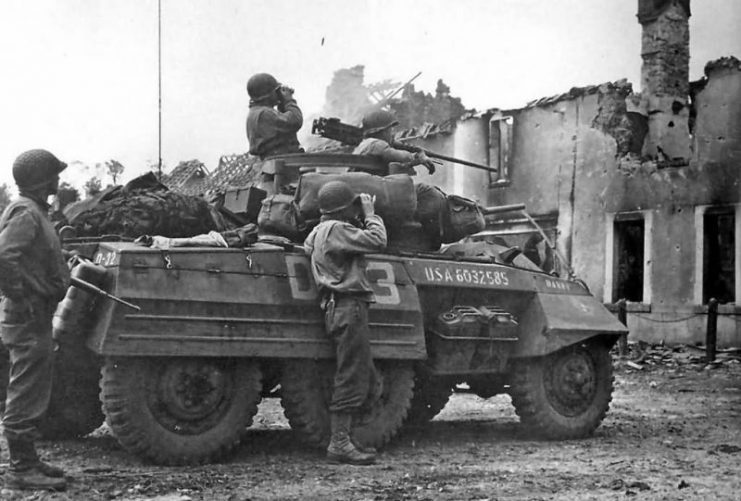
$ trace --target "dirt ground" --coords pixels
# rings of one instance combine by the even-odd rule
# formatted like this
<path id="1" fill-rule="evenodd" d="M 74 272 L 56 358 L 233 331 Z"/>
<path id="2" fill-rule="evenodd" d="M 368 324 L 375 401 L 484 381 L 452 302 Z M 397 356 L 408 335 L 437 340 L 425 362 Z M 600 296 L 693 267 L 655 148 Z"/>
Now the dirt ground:
<path id="1" fill-rule="evenodd" d="M 362 467 L 329 465 L 320 452 L 300 446 L 290 431 L 277 399 L 264 400 L 247 440 L 227 462 L 205 466 L 173 468 L 145 465 L 122 449 L 104 426 L 85 439 L 39 444 L 46 459 L 66 468 L 73 478 L 66 493 L 17 492 L 2 490 L 0 499 L 117 500 L 154 499 L 164 501 L 211 500 L 501 500 L 563 500 L 616 499 L 667 500 L 737 500 L 741 498 L 741 364 L 738 357 L 722 355 L 718 364 L 702 364 L 701 352 L 689 348 L 669 349 L 651 348 L 631 355 L 631 361 L 615 359 L 615 389 L 611 411 L 591 439 L 559 442 L 534 441 L 521 429 L 507 395 L 484 400 L 470 393 L 457 392 L 442 413 L 425 428 L 406 432 L 381 453 L 377 465 Z M 7 466 L 7 453 L 3 451 L 1 458 Z"/>

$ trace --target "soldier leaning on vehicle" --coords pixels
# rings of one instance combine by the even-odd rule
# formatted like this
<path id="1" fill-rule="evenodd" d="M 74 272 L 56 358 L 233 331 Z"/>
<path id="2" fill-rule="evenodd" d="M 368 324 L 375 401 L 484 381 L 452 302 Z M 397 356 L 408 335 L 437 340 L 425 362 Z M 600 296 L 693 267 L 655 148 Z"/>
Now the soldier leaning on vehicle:
<path id="1" fill-rule="evenodd" d="M 363 141 L 354 149 L 353 154 L 374 156 L 380 159 L 384 165 L 384 170 L 380 172 L 373 172 L 379 175 L 401 174 L 415 175 L 414 165 L 424 165 L 430 174 L 434 173 L 435 169 L 433 162 L 422 151 L 415 153 L 395 148 L 390 144 L 393 140 L 394 129 L 399 123 L 390 112 L 383 110 L 376 110 L 368 113 L 362 118 Z"/>
<path id="2" fill-rule="evenodd" d="M 52 319 L 57 303 L 64 298 L 70 278 L 59 239 L 49 219 L 47 197 L 57 192 L 60 172 L 67 166 L 48 151 L 37 149 L 28 151 L 18 156 L 13 165 L 13 175 L 21 196 L 7 207 L 0 218 L 0 289 L 4 298 L 1 306 L 0 333 L 2 340 L 10 355 L 10 370 L 3 424 L 11 461 L 5 477 L 5 487 L 20 489 L 63 489 L 66 485 L 63 470 L 40 461 L 34 442 L 40 437 L 36 424 L 47 410 L 52 390 Z"/>
<path id="3" fill-rule="evenodd" d="M 258 156 L 261 160 L 271 156 L 292 153 L 300 153 L 304 151 L 297 138 L 297 134 L 303 123 L 303 115 L 293 96 L 295 90 L 279 83 L 272 75 L 265 73 L 259 73 L 251 76 L 247 83 L 247 91 L 250 97 L 250 106 L 246 122 L 246 132 L 251 154 Z M 266 169 L 263 173 L 263 181 L 267 183 L 272 182 L 275 173 Z"/>
<path id="4" fill-rule="evenodd" d="M 356 445 L 351 438 L 353 416 L 361 414 L 363 408 L 371 407 L 381 394 L 381 383 L 375 369 L 370 347 L 368 323 L 368 306 L 375 298 L 365 271 L 364 253 L 381 252 L 387 244 L 386 228 L 382 220 L 374 211 L 374 201 L 369 194 L 356 195 L 348 185 L 341 181 L 329 181 L 319 190 L 318 199 L 322 216 L 319 224 L 306 239 L 305 248 L 311 259 L 312 272 L 322 297 L 321 305 L 325 313 L 325 328 L 336 349 L 336 369 L 330 406 L 331 436 L 327 454 L 329 461 L 354 464 L 369 464 L 375 461 L 375 450 Z"/>

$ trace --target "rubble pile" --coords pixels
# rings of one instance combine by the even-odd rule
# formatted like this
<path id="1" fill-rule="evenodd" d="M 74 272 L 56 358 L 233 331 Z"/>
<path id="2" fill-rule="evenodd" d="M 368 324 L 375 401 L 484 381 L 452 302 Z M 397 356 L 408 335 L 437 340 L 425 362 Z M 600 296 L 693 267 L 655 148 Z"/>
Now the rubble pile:
<path id="1" fill-rule="evenodd" d="M 727 364 L 741 364 L 741 348 L 730 348 L 717 350 L 715 360 L 708 362 L 704 346 L 686 345 L 679 345 L 669 346 L 662 344 L 651 344 L 641 341 L 630 343 L 628 352 L 625 357 L 619 357 L 617 346 L 612 350 L 618 365 L 624 365 L 627 370 L 648 371 L 654 368 L 667 368 L 674 369 L 693 366 L 704 367 L 717 367 Z"/>

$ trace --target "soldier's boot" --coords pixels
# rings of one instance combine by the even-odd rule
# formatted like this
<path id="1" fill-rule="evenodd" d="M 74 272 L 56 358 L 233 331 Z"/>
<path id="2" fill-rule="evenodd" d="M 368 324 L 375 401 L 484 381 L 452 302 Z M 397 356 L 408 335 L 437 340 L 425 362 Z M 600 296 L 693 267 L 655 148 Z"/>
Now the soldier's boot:
<path id="1" fill-rule="evenodd" d="M 375 454 L 371 454 L 362 452 L 356 448 L 350 438 L 350 430 L 353 416 L 349 413 L 330 413 L 331 434 L 330 443 L 327 449 L 327 457 L 330 462 L 358 465 L 368 465 L 375 463 Z"/>
<path id="2" fill-rule="evenodd" d="M 377 455 L 377 449 L 369 445 L 365 445 L 361 443 L 353 436 L 351 431 L 350 434 L 350 440 L 357 450 L 364 453 L 368 454 Z M 355 414 L 352 419 L 351 424 L 351 430 L 354 428 L 356 427 L 358 423 L 362 423 L 362 416 Z"/>
<path id="3" fill-rule="evenodd" d="M 8 439 L 8 444 L 10 456 L 10 463 L 9 468 L 5 475 L 5 487 L 9 489 L 32 490 L 65 490 L 67 482 L 63 476 L 64 472 L 60 469 L 39 461 L 33 441 Z M 62 474 L 62 477 L 49 475 L 49 473 L 56 475 Z"/>
<path id="4" fill-rule="evenodd" d="M 370 454 L 375 456 L 377 453 L 377 449 L 371 446 L 361 444 L 355 439 L 351 437 L 351 441 L 355 448 L 359 451 L 363 453 Z"/>

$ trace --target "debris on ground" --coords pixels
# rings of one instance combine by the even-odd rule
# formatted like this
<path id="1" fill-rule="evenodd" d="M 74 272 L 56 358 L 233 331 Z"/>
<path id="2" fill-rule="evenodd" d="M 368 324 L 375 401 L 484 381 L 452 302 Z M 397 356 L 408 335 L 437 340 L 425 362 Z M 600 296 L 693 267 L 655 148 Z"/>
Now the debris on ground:
<path id="1" fill-rule="evenodd" d="M 741 364 L 741 348 L 734 347 L 716 350 L 716 359 L 708 362 L 704 346 L 682 344 L 669 346 L 662 343 L 656 344 L 651 344 L 641 341 L 628 343 L 628 353 L 623 357 L 619 356 L 617 345 L 613 350 L 614 365 L 618 370 L 623 369 L 630 371 L 650 371 L 656 368 L 663 368 L 676 369 L 684 367 L 694 367 L 698 369 L 713 369 L 729 364 Z"/>

